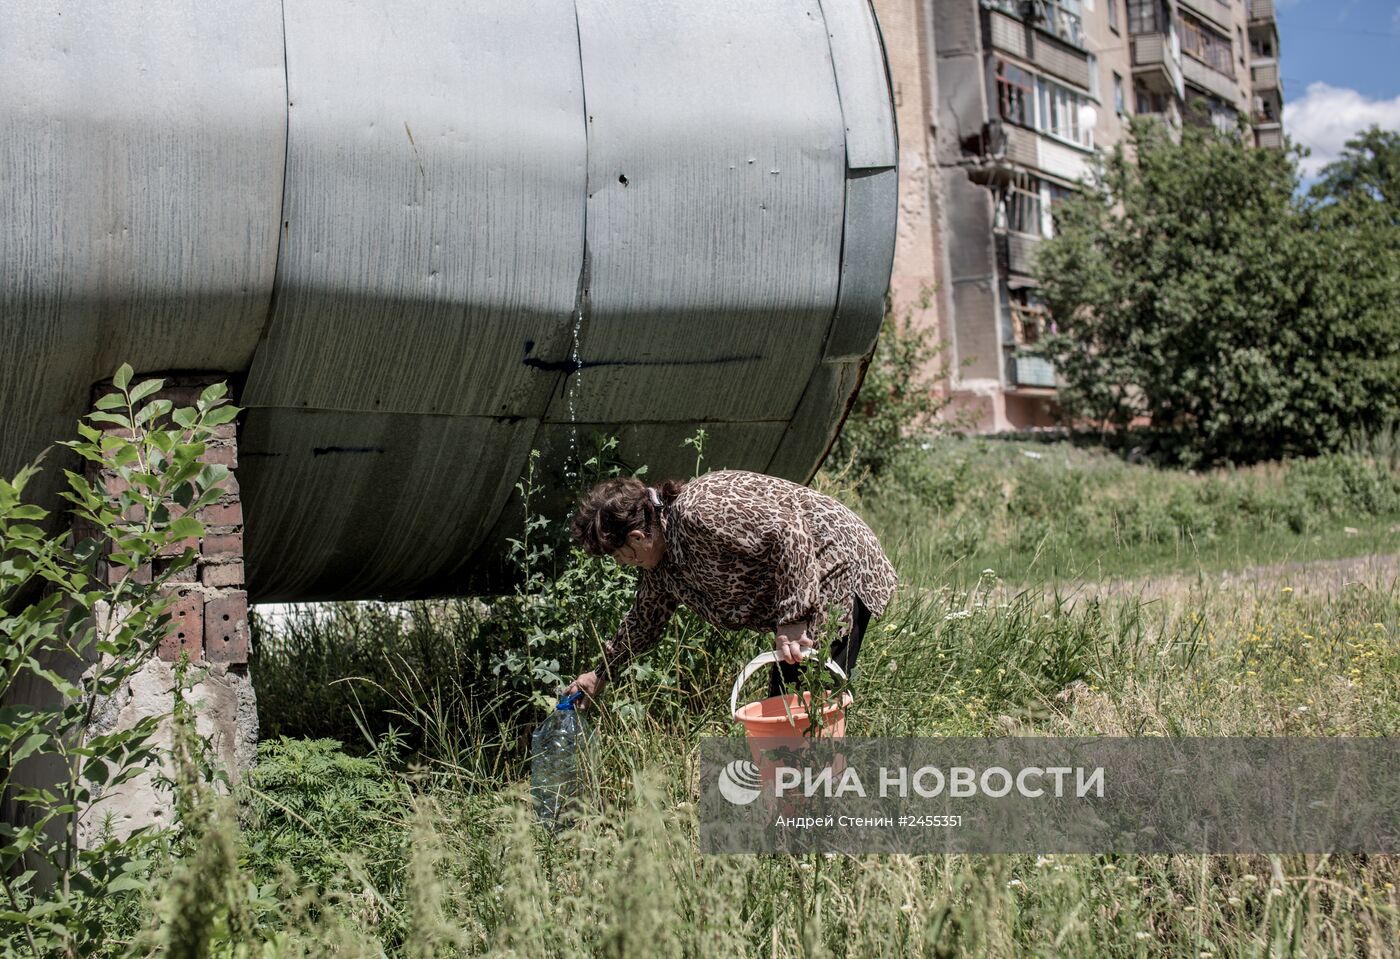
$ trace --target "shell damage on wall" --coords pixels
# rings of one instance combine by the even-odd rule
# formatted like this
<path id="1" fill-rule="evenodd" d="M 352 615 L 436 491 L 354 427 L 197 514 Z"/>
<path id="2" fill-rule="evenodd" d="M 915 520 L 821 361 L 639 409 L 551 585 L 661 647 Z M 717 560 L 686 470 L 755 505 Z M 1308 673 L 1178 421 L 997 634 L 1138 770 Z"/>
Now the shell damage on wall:
<path id="1" fill-rule="evenodd" d="M 875 341 L 892 263 L 897 197 L 894 117 L 880 36 L 867 0 L 782 0 L 761 4 L 547 0 L 453 4 L 251 0 L 238 13 L 162 0 L 135 7 L 113 1 L 10 7 L 0 44 L 0 468 L 8 475 L 75 428 L 96 383 L 125 361 L 141 372 L 200 371 L 231 379 L 245 412 L 238 432 L 250 592 L 258 600 L 399 597 L 458 591 L 521 519 L 510 495 L 532 448 L 555 477 L 594 431 L 618 435 L 623 459 L 682 476 L 694 462 L 681 440 L 704 427 L 709 462 L 807 479 L 826 453 Z M 51 453 L 42 494 L 56 506 L 57 457 Z"/>

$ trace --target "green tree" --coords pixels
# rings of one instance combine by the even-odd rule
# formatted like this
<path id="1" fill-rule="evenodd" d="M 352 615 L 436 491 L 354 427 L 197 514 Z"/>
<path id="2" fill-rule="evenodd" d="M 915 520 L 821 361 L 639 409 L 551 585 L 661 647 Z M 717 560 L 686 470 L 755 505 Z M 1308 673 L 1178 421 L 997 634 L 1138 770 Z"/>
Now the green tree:
<path id="1" fill-rule="evenodd" d="M 139 572 L 188 538 L 203 535 L 197 513 L 218 499 L 229 469 L 200 461 L 217 426 L 233 421 L 239 410 L 225 403 L 226 385 L 209 386 L 193 407 L 175 408 L 169 399 L 153 398 L 164 386 L 160 379 L 131 384 L 132 368 L 124 364 L 115 374 L 112 387 L 78 425 L 79 440 L 61 442 L 88 464 L 113 470 L 123 491 L 113 494 L 84 475 L 66 469 L 68 514 L 93 533 L 70 544 L 67 533 L 47 534 L 48 510 L 24 500 L 25 487 L 38 471 L 38 464 L 22 468 L 13 480 L 0 479 L 0 775 L 0 789 L 9 803 L 12 821 L 0 824 L 0 954 L 40 957 L 116 955 L 120 946 L 105 940 L 114 926 L 131 925 L 147 890 L 161 833 L 144 826 L 123 837 L 105 827 L 95 843 L 80 842 L 79 818 L 100 812 L 103 793 L 135 778 L 157 759 L 159 715 L 144 717 L 130 728 L 100 732 L 93 723 L 96 712 L 151 658 L 170 627 L 169 596 L 162 588 L 195 560 L 193 549 L 174 555 L 164 571 Z M 67 777 L 38 785 L 17 774 L 16 766 L 28 758 L 58 757 Z"/>
<path id="2" fill-rule="evenodd" d="M 1312 196 L 1321 202 L 1355 203 L 1366 208 L 1379 203 L 1371 211 L 1384 214 L 1391 224 L 1400 224 L 1400 132 L 1384 130 L 1374 125 L 1348 140 L 1339 159 L 1324 168 L 1318 181 L 1312 188 Z"/>
<path id="3" fill-rule="evenodd" d="M 849 464 L 858 473 L 883 474 L 915 441 L 920 432 L 934 432 L 947 427 L 940 417 L 952 400 L 938 391 L 938 384 L 948 378 L 950 367 L 943 343 L 934 340 L 931 331 L 916 327 L 908 314 L 899 320 L 891 311 L 885 316 L 877 343 L 858 392 L 834 445 L 829 464 Z M 933 293 L 932 288 L 923 291 L 925 307 Z"/>
<path id="4" fill-rule="evenodd" d="M 1056 237 L 1041 246 L 1037 271 L 1058 328 L 1044 348 L 1060 368 L 1062 410 L 1071 420 L 1122 429 L 1143 420 L 1151 425 L 1139 431 L 1156 454 L 1179 463 L 1250 462 L 1335 448 L 1356 428 L 1375 427 L 1396 415 L 1396 400 L 1382 384 L 1396 373 L 1396 300 L 1400 281 L 1394 238 L 1374 216 L 1365 218 L 1372 231 L 1357 233 L 1350 205 L 1316 203 L 1299 196 L 1295 153 L 1256 149 L 1239 133 L 1187 126 L 1177 143 L 1159 123 L 1134 120 L 1128 140 L 1107 157 L 1095 185 L 1056 211 Z"/>

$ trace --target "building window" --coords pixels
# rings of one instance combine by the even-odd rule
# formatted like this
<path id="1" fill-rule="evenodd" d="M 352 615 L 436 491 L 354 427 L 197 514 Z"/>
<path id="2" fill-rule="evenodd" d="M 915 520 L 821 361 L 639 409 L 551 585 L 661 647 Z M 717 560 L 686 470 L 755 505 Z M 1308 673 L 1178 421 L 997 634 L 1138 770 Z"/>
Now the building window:
<path id="1" fill-rule="evenodd" d="M 1149 90 L 1144 84 L 1138 82 L 1135 86 L 1135 112 L 1139 115 L 1165 114 L 1169 112 L 1169 94 Z"/>
<path id="2" fill-rule="evenodd" d="M 1008 299 L 1012 318 L 1014 341 L 1018 346 L 1032 346 L 1039 342 L 1050 331 L 1049 314 L 1042 298 L 1034 289 L 1020 288 L 1010 290 Z"/>
<path id="3" fill-rule="evenodd" d="M 1101 100 L 1098 64 L 1097 56 L 1090 52 L 1087 56 L 1088 78 L 1089 96 L 1095 100 Z"/>
<path id="4" fill-rule="evenodd" d="M 1168 22 L 1159 0 L 1127 0 L 1129 33 L 1137 34 L 1165 33 Z"/>
<path id="5" fill-rule="evenodd" d="M 1228 37 L 1217 33 L 1195 18 L 1183 14 L 1182 18 L 1181 41 L 1182 51 L 1228 77 L 1234 78 L 1233 56 L 1231 42 Z"/>
<path id="6" fill-rule="evenodd" d="M 1120 26 L 1118 6 L 1121 0 L 1107 0 L 1107 15 L 1109 28 L 1115 33 L 1120 33 Z"/>
<path id="7" fill-rule="evenodd" d="M 1251 41 L 1251 53 L 1254 58 L 1258 59 L 1262 58 L 1266 59 L 1270 59 L 1274 57 L 1273 47 L 1271 43 L 1268 39 L 1255 39 Z"/>
<path id="8" fill-rule="evenodd" d="M 1081 123 L 1082 108 L 1088 103 L 1086 98 L 1059 84 L 1042 77 L 1037 79 L 1038 109 L 1036 129 L 1042 132 L 1085 148 L 1093 148 L 1093 130 Z"/>
<path id="9" fill-rule="evenodd" d="M 1042 214 L 1042 200 L 1039 180 L 1035 177 L 1024 174 L 1017 174 L 1014 178 L 1003 199 L 1005 228 L 1011 232 L 1039 237 L 1044 234 Z"/>
<path id="10" fill-rule="evenodd" d="M 1044 4 L 1045 18 L 1044 25 L 1048 31 L 1056 36 L 1081 48 L 1085 45 L 1082 24 L 1082 7 L 1081 0 L 1049 0 Z"/>
<path id="11" fill-rule="evenodd" d="M 1243 68 L 1246 64 L 1246 44 L 1244 34 L 1242 28 L 1238 26 L 1236 27 L 1237 35 L 1237 43 L 1239 54 L 1239 65 Z"/>
<path id="12" fill-rule="evenodd" d="M 1114 105 L 1116 111 L 1120 116 L 1127 113 L 1125 91 L 1122 77 L 1116 71 L 1113 75 L 1113 83 Z"/>
<path id="13" fill-rule="evenodd" d="M 1006 61 L 998 60 L 996 66 L 996 77 L 999 112 L 1002 119 L 1015 124 L 1033 128 L 1035 124 L 1034 113 L 1034 74 Z"/>
<path id="14" fill-rule="evenodd" d="M 1230 133 L 1235 130 L 1238 122 L 1239 114 L 1232 105 L 1216 97 L 1206 94 L 1198 94 L 1193 91 L 1189 96 L 1194 123 L 1208 123 L 1223 133 Z"/>
<path id="15" fill-rule="evenodd" d="M 1086 96 L 1004 60 L 996 60 L 995 75 L 999 116 L 1005 121 L 1029 128 L 1088 149 L 1093 149 L 1093 129 L 1081 121 L 1091 100 Z"/>
<path id="16" fill-rule="evenodd" d="M 1075 190 L 1048 181 L 1043 184 L 1042 198 L 1046 206 L 1043 222 L 1043 231 L 1046 237 L 1055 236 L 1054 214 L 1059 206 L 1075 194 Z"/>

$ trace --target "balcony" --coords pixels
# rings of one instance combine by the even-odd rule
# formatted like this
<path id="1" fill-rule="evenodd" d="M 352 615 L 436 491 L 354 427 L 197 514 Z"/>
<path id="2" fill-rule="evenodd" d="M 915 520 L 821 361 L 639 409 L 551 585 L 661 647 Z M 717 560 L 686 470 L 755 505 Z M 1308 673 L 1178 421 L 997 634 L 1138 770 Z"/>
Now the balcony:
<path id="1" fill-rule="evenodd" d="M 1013 387 L 1052 389 L 1056 388 L 1056 372 L 1052 363 L 1043 357 L 1014 352 L 1008 357 L 1010 377 Z"/>
<path id="2" fill-rule="evenodd" d="M 1036 168 L 1039 162 L 1038 145 L 1039 136 L 1031 130 L 1008 124 L 1006 128 L 1007 136 L 1007 143 L 1005 155 L 1007 160 L 1023 168 Z"/>
<path id="3" fill-rule="evenodd" d="M 1086 40 L 1081 17 L 1065 9 L 1052 0 L 982 0 L 983 7 L 1011 18 L 1030 23 L 1040 30 L 1082 50 L 1086 48 Z"/>
<path id="4" fill-rule="evenodd" d="M 1228 34 L 1232 29 L 1231 7 L 1220 3 L 1219 0 L 1178 0 L 1180 6 L 1190 11 L 1206 21 L 1212 23 Z"/>
<path id="5" fill-rule="evenodd" d="M 1241 92 L 1239 85 L 1233 77 L 1225 75 L 1203 62 L 1188 55 L 1182 58 L 1182 70 L 1185 81 L 1194 85 L 1228 104 L 1237 105 L 1240 101 Z"/>
<path id="6" fill-rule="evenodd" d="M 1038 236 L 1009 231 L 997 233 L 996 242 L 998 257 L 1004 274 L 1026 277 L 1034 277 L 1034 260 L 1035 252 L 1040 240 Z"/>
<path id="7" fill-rule="evenodd" d="M 1174 140 L 1179 140 L 1180 132 L 1183 122 L 1181 110 L 1176 100 L 1172 99 L 1166 102 L 1164 109 L 1139 109 L 1136 115 L 1143 118 L 1155 120 L 1165 125 L 1172 133 Z"/>
<path id="8" fill-rule="evenodd" d="M 1087 52 L 1083 48 L 1083 37 L 1078 28 L 1068 25 L 1074 17 L 1049 4 L 1043 6 L 1046 16 L 1032 21 L 1036 30 L 1029 30 L 1026 21 L 1008 11 L 1018 8 L 1015 4 L 997 3 L 989 10 L 986 23 L 988 44 L 994 49 L 1028 61 L 1041 71 L 1085 90 L 1089 88 L 1089 72 Z"/>
<path id="9" fill-rule="evenodd" d="M 1284 149 L 1284 137 L 1281 124 L 1274 122 L 1257 122 L 1254 127 L 1257 146 L 1261 148 Z"/>
<path id="10" fill-rule="evenodd" d="M 1044 7 L 1045 16 L 1035 24 L 1042 30 L 1075 47 L 1084 49 L 1086 45 L 1081 18 L 1065 10 L 1057 4 L 1047 3 Z"/>
<path id="11" fill-rule="evenodd" d="M 1274 21 L 1276 17 L 1274 0 L 1249 0 L 1249 20 L 1251 24 Z"/>
<path id="12" fill-rule="evenodd" d="M 1149 89 L 1160 91 L 1169 91 L 1177 98 L 1183 98 L 1183 77 L 1178 60 L 1173 56 L 1170 38 L 1164 33 L 1137 34 L 1131 38 L 1131 59 L 1134 77 L 1145 82 Z"/>
<path id="13" fill-rule="evenodd" d="M 1253 87 L 1256 93 L 1271 90 L 1282 90 L 1279 68 L 1277 60 L 1269 59 L 1255 60 L 1251 65 L 1251 75 Z"/>

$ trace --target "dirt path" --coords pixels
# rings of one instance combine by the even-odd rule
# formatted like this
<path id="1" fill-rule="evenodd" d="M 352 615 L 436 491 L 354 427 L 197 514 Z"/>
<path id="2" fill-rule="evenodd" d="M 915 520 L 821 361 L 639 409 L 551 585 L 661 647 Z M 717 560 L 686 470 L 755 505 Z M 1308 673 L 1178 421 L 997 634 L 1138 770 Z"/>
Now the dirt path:
<path id="1" fill-rule="evenodd" d="M 1135 597 L 1145 600 L 1159 600 L 1234 593 L 1253 597 L 1265 593 L 1280 593 L 1287 587 L 1297 595 L 1336 595 L 1349 585 L 1360 584 L 1372 588 L 1390 589 L 1395 587 L 1400 576 L 1400 554 L 1388 553 L 1342 559 L 1260 565 L 1217 573 L 1177 574 L 1131 579 L 1111 579 L 1100 581 L 1083 581 L 1059 586 L 1061 594 L 1079 601 L 1094 598 L 1120 598 Z"/>

